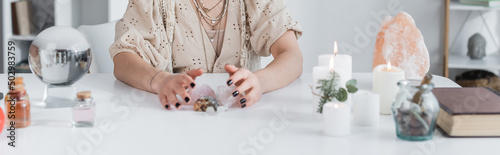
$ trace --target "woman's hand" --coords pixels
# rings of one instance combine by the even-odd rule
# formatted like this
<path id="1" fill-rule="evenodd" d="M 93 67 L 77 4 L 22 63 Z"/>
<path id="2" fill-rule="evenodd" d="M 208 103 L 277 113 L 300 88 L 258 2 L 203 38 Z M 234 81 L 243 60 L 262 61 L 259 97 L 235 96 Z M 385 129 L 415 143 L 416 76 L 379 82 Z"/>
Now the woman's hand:
<path id="1" fill-rule="evenodd" d="M 194 80 L 199 76 L 203 74 L 203 69 L 198 69 L 196 70 L 191 70 L 184 73 L 175 75 L 164 72 L 159 73 L 153 80 L 153 91 L 157 93 L 162 106 L 169 110 L 173 107 L 180 109 L 182 104 L 187 104 L 191 99 L 189 95 L 186 90 L 186 89 L 190 88 L 194 88 L 196 85 Z M 179 101 L 176 95 L 179 95 L 184 101 Z"/>
<path id="2" fill-rule="evenodd" d="M 255 74 L 248 70 L 243 68 L 238 68 L 233 65 L 225 65 L 225 69 L 229 74 L 230 76 L 227 82 L 228 87 L 229 86 L 233 85 L 237 86 L 236 90 L 232 93 L 233 97 L 237 97 L 242 108 L 253 105 L 255 103 L 260 100 L 262 92 L 260 83 L 258 78 Z"/>

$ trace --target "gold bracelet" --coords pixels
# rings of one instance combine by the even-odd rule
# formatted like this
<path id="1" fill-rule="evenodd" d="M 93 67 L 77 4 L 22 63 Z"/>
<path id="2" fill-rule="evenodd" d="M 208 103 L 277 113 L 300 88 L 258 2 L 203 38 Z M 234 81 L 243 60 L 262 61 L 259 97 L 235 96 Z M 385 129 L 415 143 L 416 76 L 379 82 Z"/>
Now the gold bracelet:
<path id="1" fill-rule="evenodd" d="M 151 92 L 155 92 L 154 91 L 152 87 L 152 83 L 155 77 L 161 72 L 163 71 L 161 70 L 157 72 L 156 72 L 152 78 L 151 77 L 150 84 Z"/>

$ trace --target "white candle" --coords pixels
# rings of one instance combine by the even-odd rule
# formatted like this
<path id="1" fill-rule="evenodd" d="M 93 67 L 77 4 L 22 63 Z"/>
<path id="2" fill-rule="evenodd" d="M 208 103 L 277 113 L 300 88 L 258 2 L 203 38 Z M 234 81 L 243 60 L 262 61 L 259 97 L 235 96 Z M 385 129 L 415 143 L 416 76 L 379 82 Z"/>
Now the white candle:
<path id="1" fill-rule="evenodd" d="M 374 68 L 373 73 L 373 92 L 380 95 L 380 114 L 386 115 L 391 113 L 390 109 L 393 101 L 395 100 L 397 93 L 399 89 L 397 85 L 398 81 L 405 79 L 405 72 L 401 69 L 397 67 L 389 65 L 391 64 L 388 61 L 388 65 L 380 65 Z"/>
<path id="2" fill-rule="evenodd" d="M 334 61 L 335 71 L 340 77 L 340 82 L 342 87 L 345 87 L 345 83 L 349 80 L 352 79 L 352 56 L 343 54 L 338 54 L 338 49 L 336 41 L 334 44 L 334 54 L 323 54 L 318 56 L 318 65 L 321 66 L 329 66 L 330 59 L 333 55 L 334 57 Z"/>
<path id="3" fill-rule="evenodd" d="M 324 79 L 328 79 L 331 73 L 328 71 L 330 70 L 328 66 L 317 66 L 313 68 L 313 84 L 312 82 L 313 92 L 316 94 L 322 95 L 318 88 L 317 87 L 321 85 L 318 82 L 319 80 Z M 320 97 L 315 95 L 313 95 L 313 104 L 312 108 L 317 118 L 321 118 L 321 114 L 317 112 L 318 107 L 319 105 Z"/>
<path id="4" fill-rule="evenodd" d="M 350 134 L 350 130 L 351 126 L 350 124 L 351 116 L 351 110 L 349 105 L 337 102 L 329 102 L 324 105 L 323 109 L 324 127 L 324 132 L 326 135 L 333 136 L 345 136 Z"/>
<path id="5" fill-rule="evenodd" d="M 354 94 L 353 95 L 353 118 L 354 124 L 362 126 L 373 126 L 378 124 L 379 123 L 380 103 L 380 98 L 379 94 L 376 94 L 369 91 L 364 90 L 360 90 Z"/>

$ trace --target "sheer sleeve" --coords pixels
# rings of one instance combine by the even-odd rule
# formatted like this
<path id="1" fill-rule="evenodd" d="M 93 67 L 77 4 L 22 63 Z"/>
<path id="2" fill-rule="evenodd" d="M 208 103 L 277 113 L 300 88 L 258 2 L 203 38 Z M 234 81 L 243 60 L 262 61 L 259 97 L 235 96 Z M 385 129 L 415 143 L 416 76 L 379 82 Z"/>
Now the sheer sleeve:
<path id="1" fill-rule="evenodd" d="M 246 2 L 248 17 L 248 21 L 251 35 L 250 40 L 252 46 L 255 52 L 260 56 L 270 56 L 270 48 L 286 31 L 291 30 L 295 31 L 296 37 L 299 38 L 302 34 L 302 30 L 298 22 L 294 21 L 292 17 L 283 0 L 247 0 Z"/>
<path id="2" fill-rule="evenodd" d="M 123 18 L 117 22 L 115 29 L 115 41 L 110 47 L 109 51 L 111 58 L 122 52 L 129 52 L 134 53 L 141 57 L 145 61 L 151 64 L 153 67 L 172 72 L 171 59 L 171 51 L 170 51 L 166 40 L 167 38 L 163 21 L 161 6 L 158 0 L 130 0 Z"/>

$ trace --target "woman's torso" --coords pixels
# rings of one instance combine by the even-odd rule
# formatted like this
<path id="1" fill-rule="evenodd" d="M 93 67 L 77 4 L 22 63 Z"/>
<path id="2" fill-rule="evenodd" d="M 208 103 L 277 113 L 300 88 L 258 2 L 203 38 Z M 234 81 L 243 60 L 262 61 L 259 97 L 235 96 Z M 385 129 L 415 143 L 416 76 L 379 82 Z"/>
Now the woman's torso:
<path id="1" fill-rule="evenodd" d="M 193 69 L 202 68 L 207 72 L 215 72 L 213 73 L 225 72 L 224 67 L 225 64 L 231 64 L 240 67 L 241 33 L 239 14 L 240 11 L 238 3 L 230 0 L 228 2 L 227 13 L 226 18 L 219 24 L 226 24 L 224 25 L 219 25 L 219 29 L 223 30 L 223 33 L 205 29 L 201 24 L 197 9 L 193 4 L 193 0 L 176 0 L 175 8 L 176 18 L 174 35 L 172 45 L 172 64 L 174 72 L 184 72 Z M 211 35 L 215 33 L 221 34 L 213 40 L 218 42 L 218 44 L 211 42 Z M 220 54 L 217 54 L 216 49 L 220 49 Z M 222 3 L 218 5 L 225 5 Z M 214 45 L 221 48 L 214 47 Z"/>

